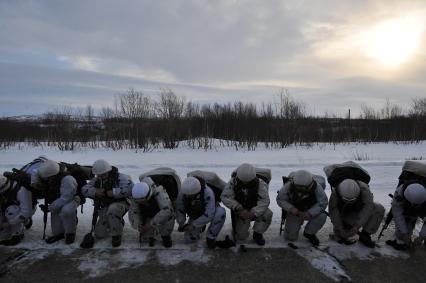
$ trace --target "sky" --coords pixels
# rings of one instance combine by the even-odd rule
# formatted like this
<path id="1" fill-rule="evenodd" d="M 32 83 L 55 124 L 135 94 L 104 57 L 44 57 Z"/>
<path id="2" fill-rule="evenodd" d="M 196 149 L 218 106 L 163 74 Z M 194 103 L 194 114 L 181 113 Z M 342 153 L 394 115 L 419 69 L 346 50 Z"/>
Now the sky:
<path id="1" fill-rule="evenodd" d="M 143 0 L 42 1 L 0 0 L 0 116 L 39 114 L 61 106 L 83 107 L 90 104 L 96 109 L 113 105 L 115 97 L 132 88 L 154 97 L 163 89 L 170 89 L 188 101 L 202 103 L 227 102 L 239 100 L 257 103 L 273 101 L 283 88 L 294 98 L 305 103 L 310 114 L 334 113 L 338 115 L 350 109 L 357 114 L 362 104 L 377 108 L 383 107 L 387 99 L 393 104 L 409 109 L 413 98 L 426 97 L 426 1 L 360 0 L 315 0 L 310 1 L 246 0 L 169 0 L 165 1 Z"/>

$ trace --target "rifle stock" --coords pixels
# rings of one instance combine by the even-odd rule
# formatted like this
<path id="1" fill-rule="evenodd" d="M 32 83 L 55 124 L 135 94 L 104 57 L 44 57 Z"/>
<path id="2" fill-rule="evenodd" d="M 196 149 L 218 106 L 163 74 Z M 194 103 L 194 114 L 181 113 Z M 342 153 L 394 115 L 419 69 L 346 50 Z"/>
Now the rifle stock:
<path id="1" fill-rule="evenodd" d="M 378 236 L 378 241 L 382 237 L 384 232 L 388 227 L 390 223 L 393 220 L 392 207 L 387 214 L 382 228 Z M 391 194 L 387 195 L 393 199 L 393 195 Z"/>

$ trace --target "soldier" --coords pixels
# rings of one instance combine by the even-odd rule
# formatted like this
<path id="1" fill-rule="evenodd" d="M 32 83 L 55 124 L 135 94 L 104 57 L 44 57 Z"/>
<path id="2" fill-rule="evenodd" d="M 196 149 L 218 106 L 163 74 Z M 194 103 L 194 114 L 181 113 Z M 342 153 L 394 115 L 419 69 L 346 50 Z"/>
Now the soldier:
<path id="1" fill-rule="evenodd" d="M 176 218 L 179 226 L 178 231 L 185 232 L 184 236 L 187 243 L 193 243 L 199 240 L 206 225 L 210 223 L 206 237 L 206 241 L 208 248 L 213 249 L 216 247 L 216 238 L 221 230 L 225 221 L 226 213 L 224 208 L 220 206 L 216 206 L 215 196 L 213 190 L 203 182 L 201 184 L 200 180 L 194 177 L 189 177 L 184 180 L 176 201 Z"/>
<path id="2" fill-rule="evenodd" d="M 334 231 L 334 238 L 340 243 L 350 245 L 356 242 L 355 236 L 359 234 L 359 241 L 366 246 L 370 248 L 375 248 L 375 242 L 371 240 L 371 235 L 377 232 L 383 219 L 385 210 L 381 204 L 374 202 L 373 195 L 368 185 L 370 178 L 367 172 L 356 163 L 350 161 L 342 164 L 332 165 L 324 168 L 330 184 L 332 188 L 329 204 L 329 212 Z"/>
<path id="3" fill-rule="evenodd" d="M 23 186 L 1 175 L 0 180 L 0 245 L 12 246 L 17 244 L 24 238 L 24 224 L 31 219 L 32 209 L 31 192 Z"/>
<path id="4" fill-rule="evenodd" d="M 326 221 L 327 216 L 325 210 L 328 204 L 328 199 L 323 187 L 313 180 L 313 176 L 310 172 L 303 170 L 292 172 L 289 176 L 289 181 L 284 184 L 282 188 L 278 193 L 277 200 L 277 204 L 284 210 L 287 215 L 284 229 L 285 235 L 285 239 L 289 241 L 297 241 L 300 229 L 305 220 L 308 222 L 305 227 L 303 235 L 315 246 L 319 246 L 319 240 L 315 234 L 322 228 Z"/>
<path id="5" fill-rule="evenodd" d="M 51 223 L 52 235 L 46 239 L 46 243 L 50 244 L 65 238 L 65 243 L 70 244 L 75 241 L 76 225 L 76 210 L 80 203 L 80 199 L 77 195 L 77 182 L 74 177 L 67 173 L 64 167 L 52 160 L 47 160 L 41 164 L 34 175 L 37 183 L 37 190 L 44 190 L 45 206 L 41 208 L 47 213 L 47 210 L 51 212 Z"/>
<path id="6" fill-rule="evenodd" d="M 425 219 L 426 215 L 426 165 L 419 162 L 407 161 L 403 167 L 403 172 L 400 177 L 400 182 L 394 194 L 391 211 L 395 224 L 396 229 L 395 234 L 395 240 L 388 240 L 386 243 L 398 250 L 403 250 L 426 243 L 426 224 L 424 222 L 417 238 L 412 241 L 413 230 L 418 219 Z"/>
<path id="7" fill-rule="evenodd" d="M 98 210 L 99 219 L 98 220 L 94 231 L 97 238 L 104 238 L 110 235 L 112 236 L 112 246 L 117 247 L 121 245 L 124 222 L 123 217 L 127 211 L 129 206 L 126 200 L 126 197 L 130 197 L 133 184 L 131 180 L 130 176 L 120 173 L 117 168 L 112 166 L 107 161 L 100 159 L 93 163 L 92 171 L 95 176 L 87 185 L 83 186 L 82 190 L 84 195 L 94 200 L 94 209 Z"/>
<path id="8" fill-rule="evenodd" d="M 140 240 L 147 238 L 151 247 L 155 245 L 155 238 L 156 234 L 160 234 L 162 239 L 163 247 L 170 248 L 172 244 L 171 234 L 173 230 L 175 220 L 173 207 L 167 191 L 161 186 L 156 186 L 150 177 L 146 177 L 139 183 L 134 184 L 132 191 L 132 198 L 130 198 L 129 220 L 133 228 L 138 230 L 140 234 Z"/>
<path id="9" fill-rule="evenodd" d="M 253 230 L 253 240 L 259 245 L 263 246 L 265 242 L 262 234 L 267 230 L 271 223 L 273 212 L 268 208 L 270 201 L 268 191 L 268 185 L 260 178 L 256 177 L 256 169 L 248 163 L 244 163 L 237 168 L 235 177 L 232 177 L 226 186 L 221 196 L 222 201 L 225 206 L 229 208 L 234 216 L 232 217 L 234 238 L 235 241 L 241 241 L 247 239 L 249 235 L 250 222 L 254 221 Z"/>

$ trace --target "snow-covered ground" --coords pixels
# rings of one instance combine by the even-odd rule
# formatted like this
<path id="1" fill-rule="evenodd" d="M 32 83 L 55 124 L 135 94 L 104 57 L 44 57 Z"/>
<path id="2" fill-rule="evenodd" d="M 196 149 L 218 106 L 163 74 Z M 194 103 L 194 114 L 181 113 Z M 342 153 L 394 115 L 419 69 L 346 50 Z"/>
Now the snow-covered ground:
<path id="1" fill-rule="evenodd" d="M 404 161 L 412 159 L 422 160 L 426 158 L 426 143 L 410 144 L 350 144 L 341 145 L 319 144 L 307 147 L 301 146 L 293 146 L 278 150 L 258 147 L 255 151 L 237 151 L 233 148 L 218 147 L 209 151 L 181 148 L 174 150 L 159 149 L 152 152 L 143 153 L 132 150 L 113 151 L 106 149 L 81 149 L 70 152 L 62 152 L 54 148 L 21 146 L 0 151 L 0 171 L 6 171 L 14 167 L 18 168 L 40 155 L 45 155 L 54 160 L 91 165 L 96 159 L 103 158 L 119 168 L 121 172 L 129 174 L 135 182 L 139 174 L 157 167 L 167 166 L 175 169 L 183 180 L 187 172 L 198 169 L 212 171 L 218 174 L 223 180 L 228 181 L 231 173 L 240 163 L 249 162 L 259 167 L 271 168 L 272 172 L 270 187 L 271 208 L 274 212 L 273 221 L 269 230 L 265 233 L 266 247 L 287 248 L 287 244 L 279 234 L 281 210 L 276 203 L 276 195 L 282 184 L 281 176 L 298 169 L 305 169 L 324 176 L 322 169 L 326 165 L 352 160 L 357 162 L 371 174 L 370 185 L 376 201 L 382 203 L 388 211 L 390 201 L 388 194 L 393 193 Z M 381 247 L 374 250 L 367 249 L 357 244 L 349 247 L 343 246 L 329 240 L 331 225 L 329 220 L 319 234 L 321 245 L 319 249 L 314 249 L 300 236 L 297 253 L 305 258 L 314 266 L 333 279 L 348 277 L 339 261 L 353 257 L 368 260 L 379 256 L 408 258 L 408 253 L 397 252 L 384 245 L 384 241 L 392 236 L 393 227 L 389 227 L 387 232 L 379 243 Z M 128 225 L 127 214 L 123 243 L 114 259 L 115 263 L 111 269 L 111 258 L 104 253 L 111 248 L 110 239 L 97 242 L 92 255 L 80 259 L 81 271 L 87 272 L 89 276 L 98 276 L 116 269 L 135 266 L 143 264 L 148 253 L 153 251 L 145 244 L 141 249 L 138 242 L 138 234 Z M 84 206 L 84 214 L 78 213 L 79 220 L 76 243 L 69 246 L 59 243 L 47 246 L 41 239 L 43 229 L 42 214 L 37 210 L 32 229 L 27 232 L 24 241 L 18 246 L 34 251 L 34 256 L 27 258 L 34 260 L 49 255 L 49 251 L 59 251 L 63 254 L 68 254 L 77 248 L 85 233 L 90 232 L 92 206 L 89 200 Z M 173 235 L 174 245 L 172 250 L 164 250 L 159 242 L 155 248 L 157 257 L 162 264 L 176 264 L 184 260 L 206 263 L 209 259 L 204 253 L 204 242 L 200 242 L 197 246 L 186 246 L 183 242 L 182 234 L 175 231 Z M 222 238 L 232 230 L 229 216 L 219 237 Z M 249 247 L 257 248 L 252 244 L 248 243 Z M 328 186 L 326 190 L 329 195 L 330 190 Z M 51 230 L 48 225 L 48 235 Z"/>

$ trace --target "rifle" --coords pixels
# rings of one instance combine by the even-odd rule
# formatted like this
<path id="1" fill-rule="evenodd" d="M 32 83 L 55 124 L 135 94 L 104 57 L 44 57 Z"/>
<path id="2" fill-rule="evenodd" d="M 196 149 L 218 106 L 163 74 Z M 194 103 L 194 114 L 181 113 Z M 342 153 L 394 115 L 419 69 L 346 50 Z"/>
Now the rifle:
<path id="1" fill-rule="evenodd" d="M 49 209 L 48 210 L 48 205 L 45 197 L 44 202 L 44 204 L 40 204 L 39 206 L 42 211 L 43 211 L 43 235 L 42 239 L 45 240 L 46 234 L 47 221 Z"/>
<path id="2" fill-rule="evenodd" d="M 384 224 L 378 236 L 378 239 L 379 241 L 383 234 L 383 233 L 388 227 L 390 223 L 393 220 L 392 207 L 387 214 L 385 219 Z M 390 196 L 393 200 L 393 195 L 391 194 L 389 194 L 389 198 Z"/>
<path id="3" fill-rule="evenodd" d="M 95 240 L 93 235 L 97 221 L 98 216 L 100 207 L 100 203 L 99 201 L 95 199 L 94 202 L 94 209 L 92 217 L 92 224 L 91 231 L 87 234 L 85 235 L 83 240 L 80 245 L 81 248 L 92 248 L 94 245 Z"/>
<path id="4" fill-rule="evenodd" d="M 284 227 L 283 229 L 286 220 L 286 216 L 287 212 L 283 209 L 282 208 L 281 221 L 279 233 L 279 235 L 282 235 L 282 232 L 284 231 Z"/>

